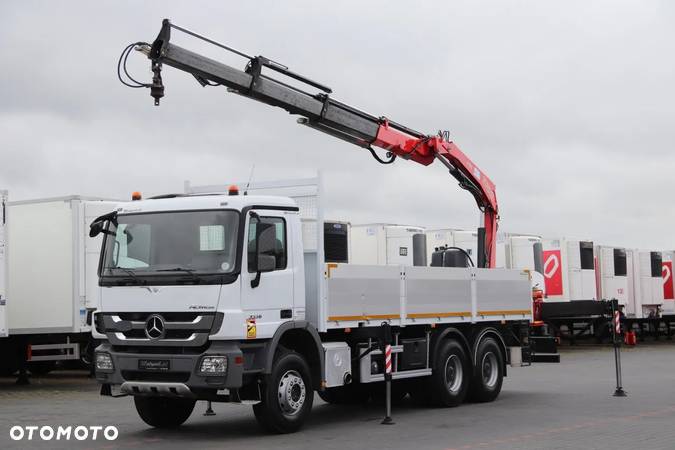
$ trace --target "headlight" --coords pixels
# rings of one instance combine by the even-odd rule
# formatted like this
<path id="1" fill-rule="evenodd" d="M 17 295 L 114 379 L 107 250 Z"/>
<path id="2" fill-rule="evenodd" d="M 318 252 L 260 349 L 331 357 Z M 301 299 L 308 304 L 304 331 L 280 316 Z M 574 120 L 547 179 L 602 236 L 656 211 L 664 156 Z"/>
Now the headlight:
<path id="1" fill-rule="evenodd" d="M 199 370 L 200 375 L 213 375 L 220 376 L 224 375 L 227 371 L 227 356 L 206 356 L 202 358 Z"/>
<path id="2" fill-rule="evenodd" d="M 95 364 L 96 370 L 105 371 L 114 371 L 114 366 L 113 361 L 111 355 L 107 353 L 96 353 L 95 358 Z"/>

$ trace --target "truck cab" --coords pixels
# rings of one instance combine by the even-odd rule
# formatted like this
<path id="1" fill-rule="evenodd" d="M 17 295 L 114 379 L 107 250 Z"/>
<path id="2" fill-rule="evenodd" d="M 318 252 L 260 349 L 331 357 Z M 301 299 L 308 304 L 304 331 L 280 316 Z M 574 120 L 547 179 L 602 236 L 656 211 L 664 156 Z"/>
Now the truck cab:
<path id="1" fill-rule="evenodd" d="M 116 379 L 104 376 L 110 382 L 134 381 L 134 372 L 141 368 L 144 354 L 159 342 L 166 346 L 190 347 L 194 350 L 202 349 L 210 341 L 271 338 L 282 322 L 304 318 L 305 309 L 303 256 L 298 208 L 292 200 L 281 197 L 209 195 L 135 201 L 118 207 L 115 220 L 108 220 L 100 268 L 101 307 L 96 316 L 96 331 L 107 339 L 113 364 L 122 365 L 122 372 L 115 372 Z M 191 357 L 184 354 L 167 357 L 168 367 L 185 366 L 187 382 L 194 386 L 213 386 L 214 380 L 192 372 L 203 352 L 193 350 Z M 241 350 L 232 346 L 211 345 L 207 353 L 232 354 L 230 360 L 239 362 L 216 385 L 223 387 L 239 387 L 241 383 Z M 129 346 L 135 350 L 133 357 L 120 350 Z"/>

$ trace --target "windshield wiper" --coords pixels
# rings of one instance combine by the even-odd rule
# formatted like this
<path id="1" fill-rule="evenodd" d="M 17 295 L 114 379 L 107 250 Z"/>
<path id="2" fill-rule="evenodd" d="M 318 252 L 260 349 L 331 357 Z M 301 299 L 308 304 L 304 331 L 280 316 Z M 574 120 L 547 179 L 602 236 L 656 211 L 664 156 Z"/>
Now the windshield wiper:
<path id="1" fill-rule="evenodd" d="M 202 278 L 195 274 L 195 270 L 183 267 L 173 267 L 175 268 L 161 269 L 156 270 L 156 272 L 185 272 L 189 274 L 192 278 L 194 281 L 199 282 Z"/>
<path id="2" fill-rule="evenodd" d="M 126 268 L 119 267 L 116 267 L 112 268 L 108 268 L 109 271 L 111 269 L 116 270 L 120 270 L 124 272 L 129 275 L 134 282 L 138 285 L 143 285 L 147 284 L 147 281 L 142 279 L 137 276 L 133 270 Z"/>

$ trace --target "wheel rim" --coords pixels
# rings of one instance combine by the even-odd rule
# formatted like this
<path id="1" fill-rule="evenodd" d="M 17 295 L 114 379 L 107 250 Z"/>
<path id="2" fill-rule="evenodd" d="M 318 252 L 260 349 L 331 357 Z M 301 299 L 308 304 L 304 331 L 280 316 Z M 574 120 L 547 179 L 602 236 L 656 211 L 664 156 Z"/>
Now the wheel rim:
<path id="1" fill-rule="evenodd" d="M 279 405 L 283 413 L 288 416 L 295 416 L 302 408 L 306 399 L 306 387 L 304 381 L 298 372 L 294 370 L 289 370 L 284 373 L 280 380 L 278 387 L 278 397 Z"/>
<path id="2" fill-rule="evenodd" d="M 463 369 L 460 358 L 456 355 L 452 355 L 446 360 L 445 369 L 445 380 L 448 391 L 452 393 L 456 393 L 460 391 L 462 385 L 463 379 Z"/>
<path id="3" fill-rule="evenodd" d="M 498 378 L 499 370 L 497 358 L 495 354 L 491 352 L 487 352 L 483 357 L 481 366 L 482 368 L 482 372 L 483 382 L 485 386 L 489 388 L 493 388 L 496 386 Z"/>

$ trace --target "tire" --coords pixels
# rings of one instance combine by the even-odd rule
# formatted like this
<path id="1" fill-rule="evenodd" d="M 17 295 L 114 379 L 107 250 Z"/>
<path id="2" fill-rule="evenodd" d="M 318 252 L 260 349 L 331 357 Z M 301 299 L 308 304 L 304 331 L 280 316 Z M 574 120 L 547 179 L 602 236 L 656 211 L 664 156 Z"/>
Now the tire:
<path id="1" fill-rule="evenodd" d="M 489 337 L 482 340 L 478 345 L 477 352 L 476 367 L 474 367 L 469 396 L 470 400 L 474 402 L 490 402 L 495 400 L 498 396 L 502 388 L 504 369 L 504 357 L 500 347 L 494 338 Z"/>
<path id="2" fill-rule="evenodd" d="M 276 356 L 271 372 L 263 381 L 261 396 L 261 402 L 253 406 L 253 411 L 258 422 L 266 431 L 274 433 L 291 433 L 300 429 L 311 412 L 313 402 L 314 392 L 309 366 L 303 357 L 295 352 L 283 352 Z"/>
<path id="3" fill-rule="evenodd" d="M 357 404 L 364 404 L 368 402 L 370 398 L 370 391 L 363 385 L 359 383 L 351 383 L 350 385 L 328 388 L 323 391 L 318 391 L 319 397 L 324 401 L 330 404 L 340 405 Z"/>
<path id="4" fill-rule="evenodd" d="M 134 396 L 134 401 L 137 412 L 143 421 L 147 424 L 153 427 L 163 429 L 171 429 L 176 428 L 183 424 L 190 416 L 195 406 L 195 400 L 178 398 Z"/>
<path id="5" fill-rule="evenodd" d="M 440 347 L 433 365 L 432 376 L 428 378 L 427 391 L 431 396 L 431 401 L 433 405 L 444 407 L 454 407 L 460 405 L 464 400 L 468 392 L 470 377 L 470 368 L 468 359 L 464 349 L 455 339 L 447 339 L 440 343 Z"/>

